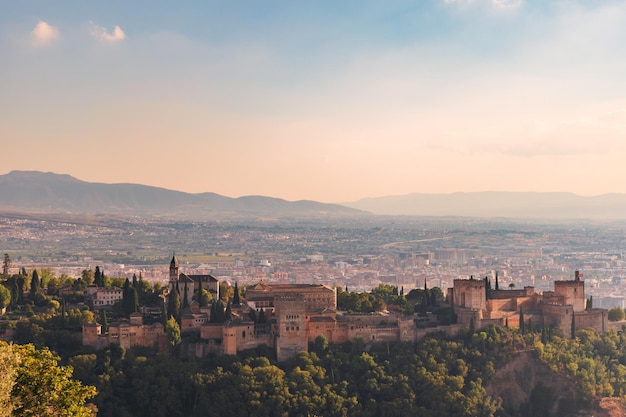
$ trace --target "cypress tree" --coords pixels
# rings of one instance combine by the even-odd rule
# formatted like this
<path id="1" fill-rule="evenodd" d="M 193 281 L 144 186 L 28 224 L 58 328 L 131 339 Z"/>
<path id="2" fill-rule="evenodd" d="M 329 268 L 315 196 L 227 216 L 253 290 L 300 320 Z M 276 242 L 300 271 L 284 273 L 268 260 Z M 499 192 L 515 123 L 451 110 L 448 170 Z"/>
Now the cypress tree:
<path id="1" fill-rule="evenodd" d="M 495 290 L 499 290 L 498 273 L 496 270 L 495 277 Z"/>
<path id="2" fill-rule="evenodd" d="M 102 278 L 102 274 L 99 266 L 96 266 L 95 269 L 94 278 L 94 282 L 97 287 L 103 287 L 104 285 L 103 279 Z"/>
<path id="3" fill-rule="evenodd" d="M 216 323 L 217 318 L 216 311 L 216 302 L 214 301 L 211 305 L 210 312 L 210 316 L 209 321 L 212 323 Z"/>
<path id="4" fill-rule="evenodd" d="M 103 333 L 107 333 L 108 331 L 108 321 L 107 317 L 106 310 L 102 309 L 101 312 L 102 329 Z"/>
<path id="5" fill-rule="evenodd" d="M 4 256 L 3 266 L 3 270 L 2 274 L 5 279 L 9 277 L 9 270 L 11 263 L 11 261 L 8 253 L 5 253 Z"/>
<path id="6" fill-rule="evenodd" d="M 489 299 L 489 283 L 488 278 L 486 275 L 484 279 L 485 287 L 485 299 Z"/>
<path id="7" fill-rule="evenodd" d="M 123 286 L 122 303 L 122 309 L 125 315 L 128 315 L 133 312 L 133 308 L 132 293 L 130 285 L 130 280 L 126 279 Z"/>
<path id="8" fill-rule="evenodd" d="M 17 279 L 13 284 L 12 289 L 11 304 L 12 308 L 15 308 L 18 303 L 20 297 L 19 294 L 19 290 L 17 282 Z"/>
<path id="9" fill-rule="evenodd" d="M 229 300 L 226 307 L 225 314 L 225 321 L 229 321 L 232 320 L 232 311 L 231 304 L 230 300 Z"/>
<path id="10" fill-rule="evenodd" d="M 520 331 L 522 334 L 525 334 L 525 327 L 523 310 L 520 307 L 520 315 L 519 319 L 520 321 L 519 325 Z"/>
<path id="11" fill-rule="evenodd" d="M 139 304 L 138 293 L 136 288 L 131 288 L 130 291 L 131 292 L 132 312 L 136 312 L 135 313 L 139 311 Z"/>
<path id="12" fill-rule="evenodd" d="M 36 268 L 33 272 L 31 280 L 30 296 L 30 300 L 34 302 L 36 298 L 40 291 L 40 282 L 38 274 Z"/>
<path id="13" fill-rule="evenodd" d="M 225 307 L 221 299 L 217 301 L 216 310 L 216 316 L 217 323 L 224 323 L 225 319 Z"/>
<path id="14" fill-rule="evenodd" d="M 18 304 L 23 305 L 25 300 L 24 299 L 24 289 L 25 279 L 26 275 L 24 275 L 20 274 L 16 280 L 16 284 L 18 289 L 17 294 L 18 296 L 17 300 Z"/>
<path id="15" fill-rule="evenodd" d="M 136 274 L 134 273 L 133 272 L 132 282 L 132 286 L 133 288 L 137 288 L 138 287 L 138 283 Z"/>
<path id="16" fill-rule="evenodd" d="M 168 297 L 168 306 L 167 311 L 169 316 L 174 318 L 179 322 L 180 314 L 180 309 L 181 305 L 180 294 L 178 290 L 178 285 L 175 285 L 170 293 Z"/>
<path id="17" fill-rule="evenodd" d="M 184 309 L 189 307 L 188 292 L 188 286 L 187 281 L 185 281 L 184 290 L 183 301 L 182 308 Z"/>
<path id="18" fill-rule="evenodd" d="M 217 323 L 221 323 L 221 317 L 223 314 L 220 314 L 220 309 L 221 300 L 217 299 L 219 300 L 213 302 L 212 307 L 212 314 L 211 319 L 212 317 L 212 322 Z M 222 312 L 223 313 L 223 309 Z"/>
<path id="19" fill-rule="evenodd" d="M 236 281 L 234 289 L 233 304 L 236 305 L 240 305 L 240 297 L 238 288 L 238 284 Z"/>
<path id="20" fill-rule="evenodd" d="M 165 327 L 168 319 L 166 304 L 164 300 L 162 307 L 161 322 Z"/>
<path id="21" fill-rule="evenodd" d="M 572 313 L 571 330 L 571 338 L 574 339 L 576 335 L 575 315 L 574 311 L 573 310 Z"/>
<path id="22" fill-rule="evenodd" d="M 249 313 L 249 318 L 255 323 L 256 323 L 258 319 L 257 318 L 256 311 L 255 309 L 251 309 Z"/>
<path id="23" fill-rule="evenodd" d="M 202 279 L 199 280 L 198 297 L 198 302 L 201 308 L 202 307 L 206 307 L 207 305 L 207 300 L 204 296 L 204 290 L 202 284 Z"/>

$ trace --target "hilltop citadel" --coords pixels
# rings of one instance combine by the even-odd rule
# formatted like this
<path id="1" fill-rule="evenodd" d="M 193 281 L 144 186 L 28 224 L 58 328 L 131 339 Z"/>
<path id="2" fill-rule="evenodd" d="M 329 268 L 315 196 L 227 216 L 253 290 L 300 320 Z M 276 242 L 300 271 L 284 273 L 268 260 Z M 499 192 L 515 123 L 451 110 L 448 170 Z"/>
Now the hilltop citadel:
<path id="1" fill-rule="evenodd" d="M 342 343 L 359 337 L 366 343 L 382 341 L 417 341 L 430 332 L 444 332 L 452 336 L 470 325 L 480 328 L 491 324 L 518 327 L 522 318 L 525 325 L 558 327 L 565 336 L 584 328 L 592 328 L 599 332 L 607 329 L 607 310 L 586 306 L 585 284 L 577 270 L 573 280 L 555 281 L 553 291 L 535 292 L 534 288 L 506 289 L 492 288 L 490 279 L 457 279 L 448 291 L 447 302 L 453 309 L 458 321 L 454 324 L 441 325 L 427 317 L 428 325 L 416 315 L 406 315 L 398 313 L 374 314 L 349 314 L 337 310 L 337 289 L 326 285 L 306 284 L 267 284 L 262 280 L 246 290 L 245 302 L 233 304 L 231 318 L 223 323 L 211 322 L 211 308 L 194 301 L 181 313 L 180 324 L 183 333 L 197 332 L 199 339 L 186 345 L 187 354 L 200 357 L 212 354 L 232 354 L 262 346 L 275 349 L 278 360 L 284 360 L 308 349 L 308 344 L 323 335 L 330 343 Z M 113 343 L 127 348 L 136 345 L 166 347 L 166 336 L 162 324 L 143 324 L 142 315 L 134 312 L 128 322 L 113 323 L 106 334 L 99 323 L 90 323 L 83 326 L 83 344 L 98 348 L 105 347 Z M 184 287 L 189 295 L 201 285 L 217 296 L 219 292 L 218 281 L 210 275 L 188 275 L 180 271 L 178 260 L 174 255 L 170 264 L 169 294 L 177 288 Z M 255 315 L 263 315 L 266 319 L 261 321 L 251 319 L 251 311 Z"/>

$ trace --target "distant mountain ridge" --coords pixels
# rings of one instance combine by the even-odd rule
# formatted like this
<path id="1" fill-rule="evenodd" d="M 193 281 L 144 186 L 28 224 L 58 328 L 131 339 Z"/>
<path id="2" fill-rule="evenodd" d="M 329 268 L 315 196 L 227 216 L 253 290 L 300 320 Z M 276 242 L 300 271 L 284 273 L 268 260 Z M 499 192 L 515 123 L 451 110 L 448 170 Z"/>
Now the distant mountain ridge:
<path id="1" fill-rule="evenodd" d="M 257 196 L 248 196 L 237 198 L 232 198 L 209 192 L 197 194 L 193 194 L 149 186 L 133 184 L 110 184 L 86 182 L 65 174 L 46 173 L 37 171 L 13 171 L 4 175 L 0 175 L 0 210 L 5 211 L 53 213 L 85 213 L 148 216 L 157 216 L 192 219 L 207 219 L 219 217 L 280 217 L 303 216 L 341 216 L 361 214 L 361 211 L 335 204 L 327 204 L 306 200 L 292 202 L 276 198 Z"/>
<path id="2" fill-rule="evenodd" d="M 390 196 L 363 199 L 355 202 L 341 203 L 345 206 L 380 215 L 441 216 L 491 217 L 565 219 L 608 219 L 613 220 L 626 219 L 626 194 L 607 194 L 589 197 L 581 196 L 572 193 L 556 192 L 475 192 L 467 193 L 460 192 L 448 194 L 431 194 L 415 193 L 406 195 Z"/>
<path id="3" fill-rule="evenodd" d="M 548 219 L 596 219 L 619 220 L 626 219 L 626 194 L 607 194 L 590 197 L 560 192 L 483 192 L 440 194 L 414 194 L 368 198 L 353 202 L 337 204 L 328 204 L 305 200 L 291 202 L 282 199 L 262 196 L 248 196 L 233 198 L 209 192 L 193 194 L 156 187 L 128 183 L 110 184 L 86 182 L 66 174 L 47 173 L 36 171 L 13 171 L 0 177 L 0 212 L 101 214 L 167 217 L 194 220 L 222 218 L 260 218 L 339 217 L 369 214 L 381 215 L 481 217 L 485 218 L 496 217 Z"/>

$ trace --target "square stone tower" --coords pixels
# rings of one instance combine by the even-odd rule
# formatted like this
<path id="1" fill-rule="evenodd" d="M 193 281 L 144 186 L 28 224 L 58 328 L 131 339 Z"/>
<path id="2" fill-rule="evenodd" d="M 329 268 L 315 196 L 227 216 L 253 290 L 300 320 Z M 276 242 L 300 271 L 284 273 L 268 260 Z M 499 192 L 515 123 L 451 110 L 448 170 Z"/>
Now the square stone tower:
<path id="1" fill-rule="evenodd" d="M 277 326 L 277 336 L 276 343 L 277 357 L 278 361 L 282 361 L 291 358 L 301 351 L 308 351 L 308 340 L 306 326 L 306 315 L 304 297 L 302 294 L 293 293 L 276 295 L 274 301 Z"/>

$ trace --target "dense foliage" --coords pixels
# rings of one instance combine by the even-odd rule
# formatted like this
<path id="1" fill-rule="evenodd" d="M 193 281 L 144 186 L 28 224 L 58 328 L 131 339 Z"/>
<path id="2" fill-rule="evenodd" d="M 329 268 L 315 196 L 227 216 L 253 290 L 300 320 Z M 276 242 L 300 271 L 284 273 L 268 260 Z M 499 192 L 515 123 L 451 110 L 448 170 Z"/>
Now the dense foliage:
<path id="1" fill-rule="evenodd" d="M 202 416 L 207 414 L 225 416 L 306 416 L 310 415 L 341 416 L 495 416 L 502 408 L 499 402 L 488 397 L 483 384 L 494 375 L 494 362 L 504 361 L 513 344 L 501 341 L 515 336 L 504 329 L 490 328 L 477 337 L 468 336 L 463 339 L 426 338 L 417 345 L 410 343 L 381 343 L 366 352 L 360 339 L 341 345 L 329 345 L 322 336 L 311 347 L 311 353 L 302 352 L 286 363 L 275 363 L 267 352 L 255 351 L 241 357 L 223 357 L 184 361 L 171 356 L 152 355 L 146 349 L 126 351 L 114 346 L 104 351 L 72 357 L 70 362 L 83 382 L 97 386 L 99 394 L 95 400 L 101 416 Z"/>
<path id="2" fill-rule="evenodd" d="M 576 339 L 571 339 L 554 337 L 551 341 L 545 344 L 538 342 L 536 344 L 542 358 L 554 371 L 567 373 L 575 379 L 584 396 L 588 398 L 595 396 L 626 396 L 626 332 L 611 331 L 599 334 L 590 329 L 578 331 Z"/>
<path id="3" fill-rule="evenodd" d="M 608 320 L 611 321 L 619 321 L 624 320 L 625 316 L 625 314 L 624 310 L 618 307 L 614 307 L 608 311 Z"/>
<path id="4" fill-rule="evenodd" d="M 444 299 L 443 293 L 440 288 L 426 289 L 414 289 L 405 296 L 403 288 L 387 284 L 380 284 L 369 292 L 352 292 L 337 286 L 337 305 L 338 309 L 354 313 L 365 313 L 380 312 L 386 310 L 391 310 L 410 315 L 416 312 L 426 313 L 428 311 L 433 312 L 438 309 L 439 305 Z"/>
<path id="5" fill-rule="evenodd" d="M 73 368 L 69 366 L 59 366 L 57 357 L 48 349 L 37 349 L 32 345 L 9 345 L 0 341 L 0 399 L 0 416 L 37 416 L 90 417 L 95 409 L 85 405 L 85 401 L 95 396 L 97 390 L 92 386 L 87 386 L 72 378 Z"/>

